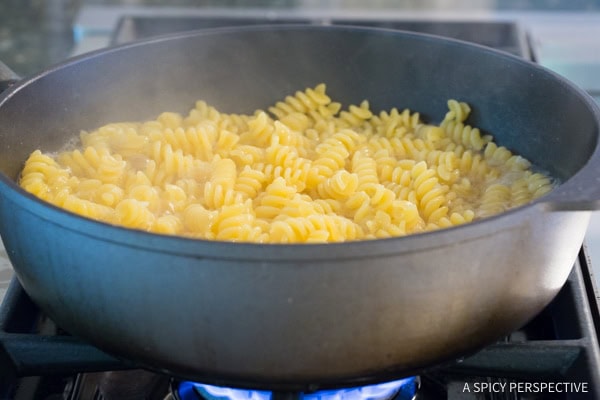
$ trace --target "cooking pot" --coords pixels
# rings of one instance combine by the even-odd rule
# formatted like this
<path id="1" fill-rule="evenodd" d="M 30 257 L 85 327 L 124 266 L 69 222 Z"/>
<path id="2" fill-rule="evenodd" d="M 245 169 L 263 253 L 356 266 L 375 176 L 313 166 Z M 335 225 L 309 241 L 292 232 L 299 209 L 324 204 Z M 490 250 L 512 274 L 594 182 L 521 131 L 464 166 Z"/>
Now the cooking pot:
<path id="1" fill-rule="evenodd" d="M 588 95 L 555 73 L 511 55 L 464 42 L 415 33 L 352 27 L 279 26 L 218 29 L 172 35 L 104 50 L 74 58 L 11 86 L 0 98 L 0 233 L 18 278 L 27 293 L 60 326 L 111 354 L 149 368 L 200 381 L 243 387 L 300 389 L 355 385 L 388 380 L 469 354 L 525 324 L 549 303 L 566 281 L 586 232 L 591 210 L 600 208 L 599 109 Z M 82 129 L 89 130 L 110 122 L 150 119 L 164 111 L 186 112 L 200 98 L 225 112 L 250 113 L 292 93 L 325 81 L 330 96 L 346 105 L 369 99 L 372 110 L 409 107 L 429 122 L 439 122 L 451 97 L 469 103 L 474 110 L 468 122 L 493 135 L 498 143 L 527 158 L 558 181 L 556 188 L 544 197 L 503 214 L 458 227 L 397 238 L 330 244 L 268 245 L 197 240 L 141 232 L 86 219 L 45 203 L 20 189 L 16 182 L 25 159 L 35 148 L 54 152 Z"/>

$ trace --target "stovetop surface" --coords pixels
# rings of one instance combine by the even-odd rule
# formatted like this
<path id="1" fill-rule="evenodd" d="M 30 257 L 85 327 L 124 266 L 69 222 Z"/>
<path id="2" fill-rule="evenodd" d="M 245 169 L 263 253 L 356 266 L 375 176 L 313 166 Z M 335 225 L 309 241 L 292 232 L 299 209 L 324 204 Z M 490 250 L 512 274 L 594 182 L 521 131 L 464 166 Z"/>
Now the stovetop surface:
<path id="1" fill-rule="evenodd" d="M 525 35 L 520 26 L 514 23 L 499 21 L 459 21 L 403 20 L 379 18 L 375 19 L 370 19 L 331 17 L 314 18 L 292 17 L 271 19 L 262 17 L 200 16 L 186 16 L 173 17 L 156 15 L 158 16 L 125 16 L 120 19 L 111 39 L 111 44 L 121 44 L 165 34 L 202 29 L 232 26 L 295 24 L 320 25 L 346 25 L 411 31 L 438 35 L 472 42 L 504 51 L 527 58 L 531 58 Z"/>

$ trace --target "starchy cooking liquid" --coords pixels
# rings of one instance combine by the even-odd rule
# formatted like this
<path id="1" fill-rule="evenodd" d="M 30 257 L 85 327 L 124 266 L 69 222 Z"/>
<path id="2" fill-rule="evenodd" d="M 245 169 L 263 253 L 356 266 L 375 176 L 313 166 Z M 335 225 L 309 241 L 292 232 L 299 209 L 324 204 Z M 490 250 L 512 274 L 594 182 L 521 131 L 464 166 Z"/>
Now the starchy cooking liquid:
<path id="1" fill-rule="evenodd" d="M 91 132 L 81 132 L 79 145 L 54 155 L 35 150 L 25 164 L 20 181 L 21 187 L 42 199 L 80 215 L 113 224 L 159 233 L 206 239 L 268 243 L 325 242 L 392 237 L 463 224 L 525 204 L 551 190 L 552 182 L 548 176 L 532 171 L 530 162 L 493 142 L 492 137 L 465 123 L 471 109 L 466 103 L 448 100 L 448 112 L 440 125 L 424 124 L 416 112 L 394 109 L 376 114 L 370 110 L 368 100 L 344 109 L 327 95 L 324 83 L 287 97 L 265 111 L 259 110 L 251 115 L 224 114 L 201 100 L 186 116 L 166 111 L 153 121 L 109 124 Z"/>

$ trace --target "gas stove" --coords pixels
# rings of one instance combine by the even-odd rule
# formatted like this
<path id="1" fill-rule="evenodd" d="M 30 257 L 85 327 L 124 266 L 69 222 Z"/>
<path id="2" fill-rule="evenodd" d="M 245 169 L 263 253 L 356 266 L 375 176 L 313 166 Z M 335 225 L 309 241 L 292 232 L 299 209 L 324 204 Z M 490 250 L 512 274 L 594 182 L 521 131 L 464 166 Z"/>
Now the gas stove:
<path id="1" fill-rule="evenodd" d="M 223 387 L 186 381 L 143 369 L 131 362 L 117 359 L 65 332 L 43 313 L 29 298 L 16 279 L 12 280 L 0 309 L 0 399 L 81 400 L 92 399 L 152 399 L 187 400 L 246 399 L 257 400 L 302 398 L 307 400 L 346 399 L 382 400 L 435 399 L 600 399 L 600 312 L 591 265 L 583 247 L 566 284 L 548 307 L 525 326 L 475 354 L 421 371 L 415 377 L 400 377 L 390 382 L 357 388 L 322 389 L 317 387 L 307 392 L 258 391 Z M 402 20 L 381 18 L 362 19 L 357 16 L 337 18 L 313 16 L 262 16 L 254 14 L 216 15 L 203 14 L 191 16 L 168 16 L 146 15 L 121 17 L 110 36 L 112 45 L 166 33 L 210 27 L 272 23 L 335 24 L 369 26 L 425 32 L 471 41 L 528 58 L 534 57 L 524 31 L 516 24 L 508 22 Z"/>

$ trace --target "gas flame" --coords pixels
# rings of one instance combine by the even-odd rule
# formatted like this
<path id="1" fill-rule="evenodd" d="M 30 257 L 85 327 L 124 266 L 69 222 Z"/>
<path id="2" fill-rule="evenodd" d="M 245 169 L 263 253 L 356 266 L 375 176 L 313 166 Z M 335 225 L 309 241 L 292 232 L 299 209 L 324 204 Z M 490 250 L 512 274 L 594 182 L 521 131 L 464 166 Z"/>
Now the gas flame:
<path id="1" fill-rule="evenodd" d="M 352 388 L 328 390 L 300 394 L 301 400 L 388 400 L 394 398 L 397 400 L 410 400 L 415 396 L 417 388 L 417 380 L 415 376 L 403 379 L 385 383 Z M 268 391 L 237 389 L 190 382 L 181 382 L 178 391 L 181 400 L 201 399 L 210 400 L 271 400 L 272 396 L 272 392 Z"/>

